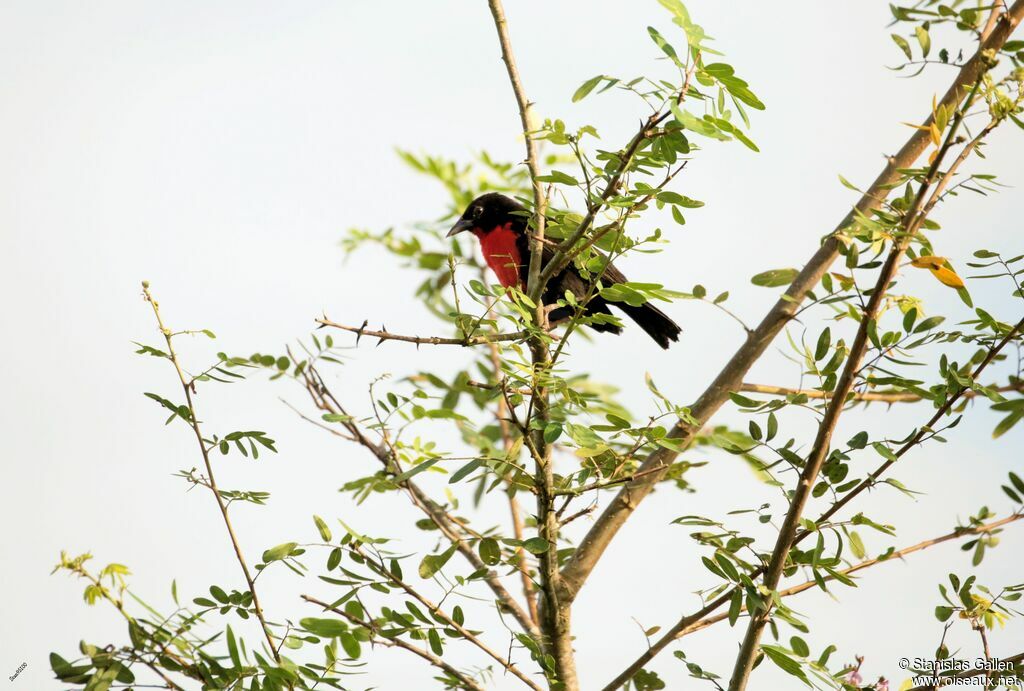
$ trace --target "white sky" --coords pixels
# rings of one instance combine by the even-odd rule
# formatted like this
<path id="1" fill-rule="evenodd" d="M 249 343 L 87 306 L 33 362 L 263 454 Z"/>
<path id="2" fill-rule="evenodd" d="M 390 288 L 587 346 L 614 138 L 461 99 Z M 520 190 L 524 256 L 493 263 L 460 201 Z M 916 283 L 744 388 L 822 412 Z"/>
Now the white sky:
<path id="1" fill-rule="evenodd" d="M 484 148 L 500 158 L 519 159 L 518 120 L 485 2 L 78 2 L 10 0 L 0 5 L 0 255 L 5 337 L 0 342 L 6 393 L 0 401 L 4 599 L 0 619 L 0 670 L 6 677 L 28 662 L 12 689 L 57 689 L 45 660 L 54 649 L 71 658 L 81 637 L 95 644 L 126 640 L 124 625 L 110 608 L 84 606 L 81 583 L 48 574 L 62 548 L 128 564 L 136 593 L 166 610 L 171 577 L 191 599 L 212 583 L 239 588 L 241 581 L 210 497 L 184 489 L 170 474 L 199 462 L 185 429 L 161 426 L 161 414 L 141 393 L 177 394 L 171 372 L 157 361 L 132 356 L 132 341 L 155 342 L 156 332 L 137 285 L 149 278 L 174 328 L 211 328 L 220 339 L 181 348 L 196 368 L 213 352 L 278 352 L 323 310 L 341 322 L 384 321 L 392 330 L 426 334 L 437 326 L 407 298 L 417 278 L 371 250 L 344 264 L 337 242 L 348 227 L 381 228 L 439 216 L 446 210 L 443 189 L 406 169 L 392 153 L 395 147 L 464 158 Z M 691 2 L 690 9 L 769 108 L 753 117 L 759 156 L 738 145 L 707 146 L 674 188 L 705 201 L 665 254 L 630 260 L 626 273 L 684 289 L 701 282 L 713 293 L 731 289 L 733 308 L 754 323 L 776 296 L 749 284 L 750 274 L 803 263 L 853 199 L 836 174 L 866 185 L 919 118 L 952 71 L 904 81 L 885 68 L 900 58 L 889 39 L 887 2 Z M 658 491 L 617 539 L 578 601 L 575 617 L 580 672 L 586 689 L 604 684 L 645 647 L 639 626 L 669 625 L 698 603 L 691 591 L 710 585 L 684 528 L 666 525 L 675 516 L 755 506 L 770 495 L 731 457 L 711 456 L 713 463 L 691 475 L 701 494 Z M 253 463 L 230 456 L 218 466 L 221 485 L 272 491 L 269 507 L 237 510 L 235 520 L 251 562 L 271 544 L 314 537 L 310 513 L 339 518 L 367 532 L 398 535 L 413 514 L 403 500 L 372 500 L 358 509 L 336 487 L 373 469 L 372 459 L 299 421 L 277 398 L 303 403 L 300 392 L 258 381 L 204 390 L 197 401 L 212 430 L 265 429 L 282 451 Z M 511 2 L 507 8 L 524 82 L 541 115 L 597 124 L 606 146 L 617 147 L 642 113 L 633 99 L 610 94 L 571 105 L 568 98 L 582 81 L 600 72 L 628 77 L 650 72 L 657 53 L 644 28 L 652 23 L 683 44 L 657 2 Z M 969 557 L 950 544 L 872 571 L 858 590 L 840 590 L 840 601 L 809 593 L 792 603 L 812 619 L 814 652 L 834 641 L 838 660 L 866 654 L 865 677 L 902 677 L 898 657 L 930 656 L 942 632 L 931 614 L 947 570 L 970 573 Z M 874 551 L 943 534 L 984 503 L 1004 515 L 1009 502 L 997 488 L 1011 468 L 1020 471 L 1021 426 L 993 446 L 994 415 L 981 408 L 942 445 L 915 451 L 894 477 L 925 493 L 915 503 L 881 490 L 857 505 L 870 516 L 898 523 L 898 540 L 865 536 Z M 685 328 L 681 343 L 665 354 L 632 329 L 621 338 L 578 347 L 571 365 L 617 384 L 636 414 L 651 410 L 642 381 L 645 370 L 677 401 L 691 400 L 740 341 L 737 326 L 700 304 L 682 303 L 667 309 Z M 994 198 L 962 197 L 941 212 L 937 249 L 960 266 L 979 246 L 1020 253 L 1021 132 L 1008 128 L 995 135 L 985 166 L 1012 187 Z M 391 345 L 354 351 L 335 383 L 356 408 L 364 401 L 365 382 L 379 373 L 458 368 L 468 354 Z M 381 653 L 353 687 L 423 688 L 431 672 L 410 657 Z M 316 615 L 295 594 L 330 591 L 281 571 L 261 581 L 267 611 L 278 618 Z M 682 641 L 688 658 L 727 676 L 740 632 L 722 625 Z M 1011 527 L 977 574 L 993 588 L 1019 582 L 1020 527 Z M 898 437 L 930 414 L 921 406 L 848 415 L 840 435 L 882 424 Z M 795 385 L 798 369 L 779 357 L 751 372 L 750 381 Z M 1006 321 L 1020 316 L 1004 290 L 977 288 L 976 299 Z M 1020 652 L 1024 629 L 1016 624 L 991 636 L 995 655 Z M 903 284 L 934 302 L 953 297 L 921 271 Z M 654 666 L 675 688 L 691 686 L 680 663 L 665 653 Z M 978 643 L 962 623 L 950 638 L 973 658 Z M 755 689 L 793 684 L 761 667 Z M 417 534 L 399 549 L 430 547 Z M 727 410 L 720 421 L 746 422 Z"/>

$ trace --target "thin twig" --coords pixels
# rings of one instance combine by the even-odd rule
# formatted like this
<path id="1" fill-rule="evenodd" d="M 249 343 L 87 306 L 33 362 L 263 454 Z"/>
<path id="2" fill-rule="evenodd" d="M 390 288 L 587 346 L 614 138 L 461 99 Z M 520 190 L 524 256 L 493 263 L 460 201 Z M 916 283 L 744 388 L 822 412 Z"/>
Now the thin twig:
<path id="1" fill-rule="evenodd" d="M 367 336 L 379 339 L 378 343 L 382 341 L 391 340 L 412 343 L 419 345 L 454 345 L 466 347 L 502 341 L 515 341 L 525 339 L 528 335 L 527 331 L 508 333 L 482 334 L 462 338 L 428 337 L 411 336 L 392 333 L 385 330 L 373 330 L 363 327 L 356 327 L 340 324 L 332 321 L 325 317 L 317 318 L 316 322 L 322 326 L 335 328 L 357 334 L 357 340 L 363 336 Z"/>
<path id="2" fill-rule="evenodd" d="M 160 331 L 164 337 L 168 350 L 168 358 L 174 366 L 184 393 L 189 414 L 189 423 L 195 435 L 207 473 L 208 486 L 215 498 L 236 557 L 252 597 L 253 610 L 260 624 L 274 660 L 280 662 L 275 641 L 266 620 L 260 604 L 255 584 L 230 519 L 227 506 L 217 487 L 207 445 L 203 437 L 192 397 L 192 387 L 181 366 L 172 343 L 172 332 L 164 325 L 159 309 L 159 304 L 151 295 L 148 281 L 143 281 L 142 286 L 145 299 L 151 306 Z"/>

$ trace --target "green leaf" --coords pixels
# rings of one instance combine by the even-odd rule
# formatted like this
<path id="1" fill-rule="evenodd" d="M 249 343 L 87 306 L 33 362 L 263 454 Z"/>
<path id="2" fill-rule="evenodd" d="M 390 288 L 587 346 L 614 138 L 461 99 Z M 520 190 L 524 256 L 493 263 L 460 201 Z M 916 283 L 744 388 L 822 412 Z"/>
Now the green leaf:
<path id="1" fill-rule="evenodd" d="M 928 30 L 921 26 L 917 26 L 915 29 L 917 39 L 922 49 L 923 57 L 927 57 L 931 48 L 931 42 Z"/>
<path id="2" fill-rule="evenodd" d="M 544 441 L 548 444 L 552 444 L 561 436 L 563 429 L 562 425 L 557 422 L 550 422 L 545 427 L 543 434 Z"/>
<path id="3" fill-rule="evenodd" d="M 419 566 L 419 574 L 421 578 L 429 579 L 447 563 L 456 550 L 456 545 L 453 545 L 442 553 L 435 555 L 428 555 L 424 557 Z"/>
<path id="4" fill-rule="evenodd" d="M 741 612 L 743 599 L 741 590 L 737 587 L 734 591 L 731 597 L 728 615 L 730 626 L 735 626 L 737 620 Z"/>
<path id="5" fill-rule="evenodd" d="M 648 32 L 651 38 L 655 43 L 676 65 L 681 67 L 683 66 L 673 46 L 671 46 L 655 28 L 648 26 Z"/>
<path id="6" fill-rule="evenodd" d="M 742 395 L 736 392 L 730 392 L 729 395 L 730 399 L 739 406 L 747 408 L 755 408 L 761 406 L 762 402 Z"/>
<path id="7" fill-rule="evenodd" d="M 817 342 L 814 357 L 815 361 L 820 361 L 827 355 L 831 344 L 831 335 L 830 328 L 826 327 L 821 333 Z"/>
<path id="8" fill-rule="evenodd" d="M 891 38 L 906 56 L 908 60 L 912 60 L 912 54 L 910 46 L 906 39 L 896 34 L 891 34 Z"/>
<path id="9" fill-rule="evenodd" d="M 422 462 L 408 470 L 395 476 L 392 480 L 395 484 L 401 484 L 416 475 L 430 468 L 441 460 L 439 457 L 435 457 Z"/>
<path id="10" fill-rule="evenodd" d="M 313 518 L 316 526 L 322 539 L 326 542 L 330 542 L 332 539 L 332 534 L 327 524 L 321 517 L 314 515 Z"/>
<path id="11" fill-rule="evenodd" d="M 478 552 L 482 560 L 486 565 L 491 566 L 498 564 L 501 560 L 501 553 L 500 546 L 494 538 L 485 537 L 481 539 L 478 545 Z"/>
<path id="12" fill-rule="evenodd" d="M 484 459 L 474 459 L 460 468 L 454 473 L 449 480 L 449 484 L 457 483 L 458 482 L 473 472 L 482 465 L 484 464 Z"/>
<path id="13" fill-rule="evenodd" d="M 761 648 L 767 657 L 782 670 L 800 679 L 809 686 L 811 685 L 799 663 L 780 648 L 764 644 Z"/>
<path id="14" fill-rule="evenodd" d="M 572 97 L 572 102 L 575 103 L 581 100 L 591 93 L 596 86 L 604 79 L 604 75 L 598 75 L 584 82 L 574 93 Z"/>
<path id="15" fill-rule="evenodd" d="M 850 546 L 855 556 L 859 559 L 864 559 L 866 552 L 862 539 L 857 532 L 851 531 L 849 535 Z"/>
<path id="16" fill-rule="evenodd" d="M 550 547 L 549 541 L 541 537 L 537 536 L 528 539 L 523 542 L 522 545 L 527 551 L 537 555 L 542 554 L 548 551 Z"/>
<path id="17" fill-rule="evenodd" d="M 699 208 L 705 206 L 704 202 L 690 198 L 681 194 L 671 191 L 662 191 L 657 194 L 657 200 L 666 204 L 677 205 L 686 208 Z"/>
<path id="18" fill-rule="evenodd" d="M 353 634 L 347 631 L 343 631 L 338 635 L 342 646 L 347 655 L 352 659 L 359 659 L 361 652 L 360 644 Z"/>
<path id="19" fill-rule="evenodd" d="M 428 631 L 428 639 L 429 645 L 434 654 L 439 656 L 443 655 L 444 651 L 438 630 L 433 628 Z"/>
<path id="20" fill-rule="evenodd" d="M 755 285 L 765 287 L 769 287 L 788 286 L 799 274 L 798 270 L 791 268 L 765 271 L 754 276 L 750 281 Z"/>
<path id="21" fill-rule="evenodd" d="M 1011 482 L 1018 492 L 1024 495 L 1024 481 L 1017 475 L 1013 472 L 1009 472 L 1009 478 Z"/>
<path id="22" fill-rule="evenodd" d="M 315 635 L 329 638 L 339 636 L 347 631 L 347 624 L 343 621 L 339 619 L 315 618 L 314 617 L 300 619 L 300 625 L 306 630 Z"/>
<path id="23" fill-rule="evenodd" d="M 298 546 L 296 542 L 288 542 L 276 546 L 265 551 L 262 556 L 263 562 L 268 563 L 286 558 L 294 549 Z"/>
<path id="24" fill-rule="evenodd" d="M 549 182 L 573 186 L 577 186 L 580 184 L 577 179 L 561 171 L 556 170 L 552 170 L 549 174 L 537 176 L 537 180 L 541 182 Z"/>
<path id="25" fill-rule="evenodd" d="M 229 654 L 233 663 L 235 669 L 238 670 L 242 668 L 242 664 L 236 640 L 230 625 L 227 625 L 226 630 L 226 637 Z"/>

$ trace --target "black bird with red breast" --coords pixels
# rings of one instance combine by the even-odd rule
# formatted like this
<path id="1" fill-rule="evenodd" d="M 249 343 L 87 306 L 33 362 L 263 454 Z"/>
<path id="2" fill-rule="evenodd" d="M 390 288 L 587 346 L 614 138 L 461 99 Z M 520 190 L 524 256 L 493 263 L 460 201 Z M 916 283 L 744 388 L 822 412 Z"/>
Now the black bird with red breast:
<path id="1" fill-rule="evenodd" d="M 450 230 L 449 237 L 468 230 L 478 238 L 484 258 L 503 286 L 525 289 L 531 256 L 527 227 L 529 213 L 523 205 L 501 193 L 487 193 L 476 198 Z M 612 314 L 608 307 L 614 306 L 635 322 L 656 342 L 663 348 L 669 348 L 670 342 L 677 341 L 681 330 L 666 314 L 649 302 L 636 306 L 606 298 L 597 293 L 586 305 L 585 315 Z M 585 279 L 572 263 L 550 279 L 542 297 L 544 305 L 553 305 L 569 291 L 581 302 L 587 297 L 595 279 Z M 600 279 L 605 287 L 626 282 L 626 278 L 612 263 L 608 263 Z M 598 332 L 621 333 L 622 328 L 614 323 L 596 322 L 588 325 Z M 570 315 L 571 308 L 555 308 L 548 317 L 553 323 Z M 543 248 L 542 266 L 551 261 L 555 251 L 546 244 Z"/>

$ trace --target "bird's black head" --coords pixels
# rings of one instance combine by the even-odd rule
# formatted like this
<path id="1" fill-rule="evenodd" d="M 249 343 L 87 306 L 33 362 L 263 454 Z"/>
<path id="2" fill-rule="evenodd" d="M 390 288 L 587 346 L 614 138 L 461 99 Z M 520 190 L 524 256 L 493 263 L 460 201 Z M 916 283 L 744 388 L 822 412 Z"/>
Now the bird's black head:
<path id="1" fill-rule="evenodd" d="M 481 195 L 468 205 L 465 211 L 448 233 L 448 238 L 468 229 L 476 234 L 485 234 L 510 222 L 513 229 L 519 232 L 525 230 L 527 219 L 525 207 L 513 199 L 499 193 L 492 192 Z"/>

